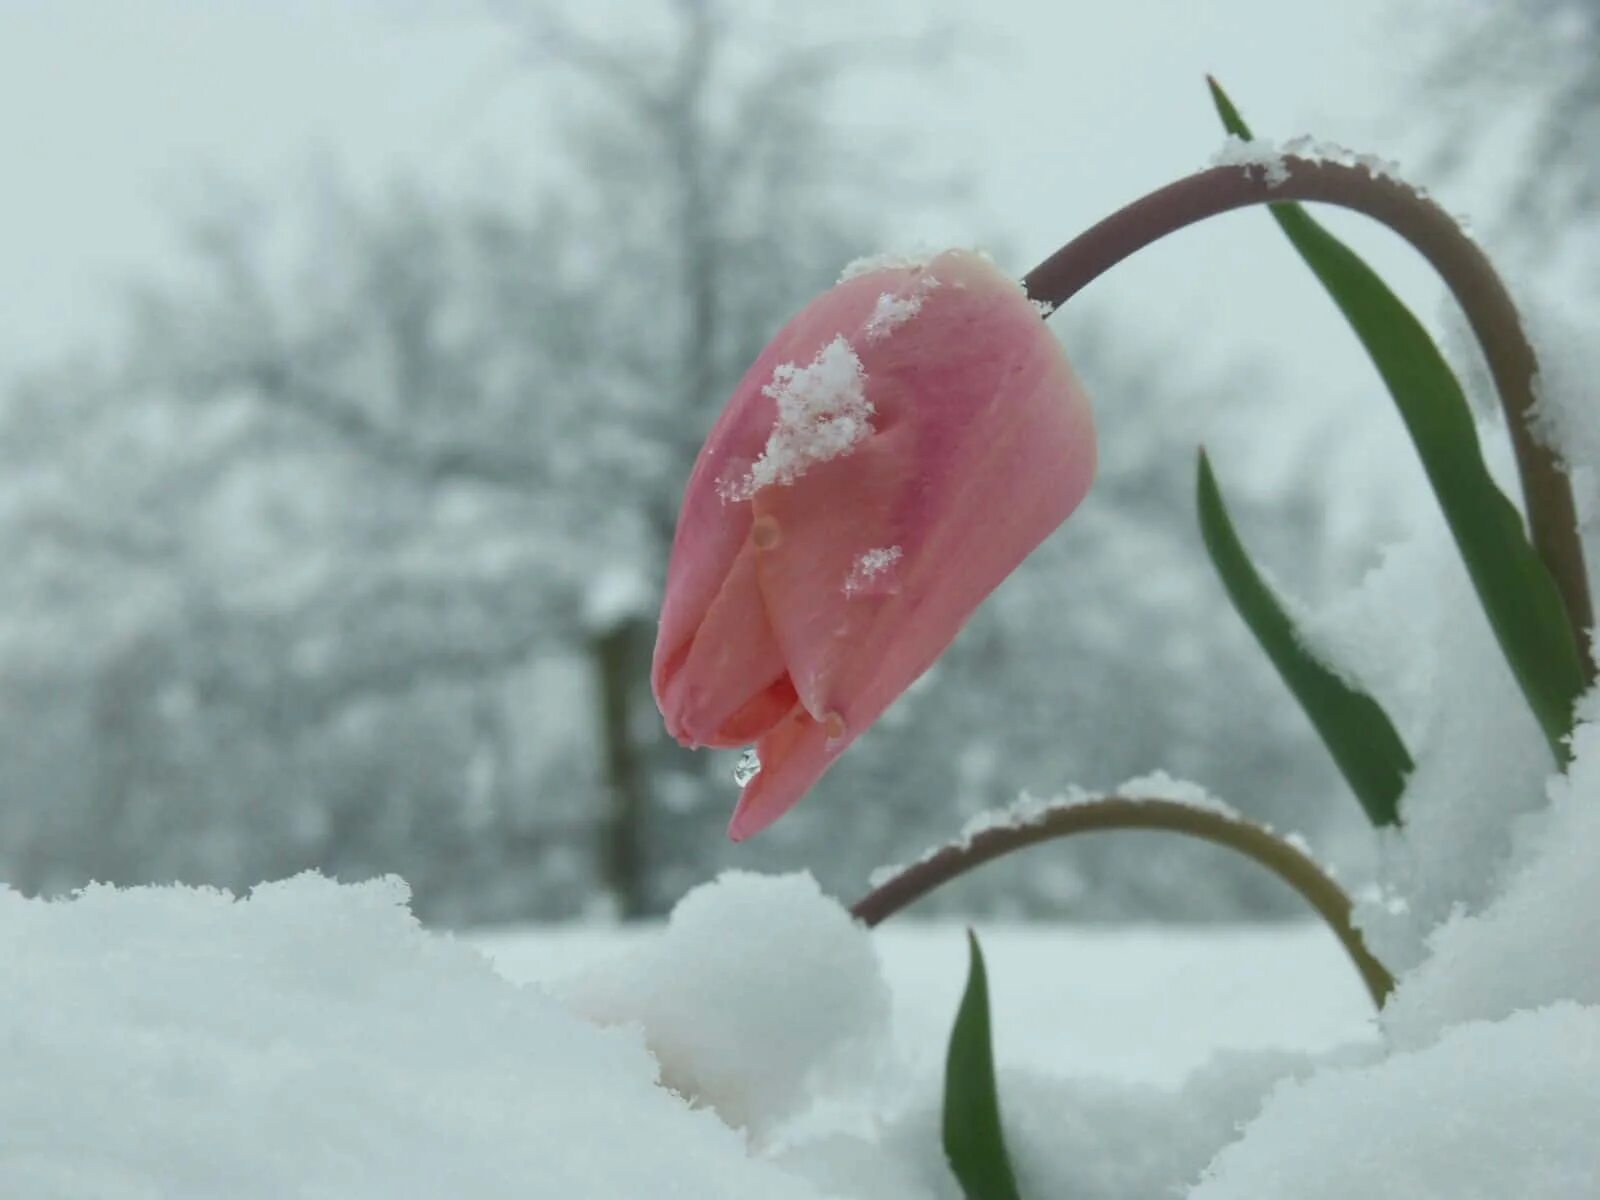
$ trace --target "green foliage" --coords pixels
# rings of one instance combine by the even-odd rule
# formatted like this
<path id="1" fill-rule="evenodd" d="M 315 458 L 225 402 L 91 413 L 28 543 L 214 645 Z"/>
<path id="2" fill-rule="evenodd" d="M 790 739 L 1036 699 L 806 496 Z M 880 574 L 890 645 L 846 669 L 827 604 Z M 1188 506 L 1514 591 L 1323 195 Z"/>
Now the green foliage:
<path id="1" fill-rule="evenodd" d="M 1371 696 L 1352 685 L 1324 665 L 1310 651 L 1279 600 L 1254 567 L 1232 524 L 1206 455 L 1202 450 L 1198 459 L 1197 498 L 1200 525 L 1206 548 L 1233 604 L 1305 712 L 1374 825 L 1390 825 L 1398 822 L 1398 802 L 1413 761 L 1385 712 Z"/>
<path id="2" fill-rule="evenodd" d="M 983 957 L 976 937 L 969 931 L 970 962 L 968 980 L 952 1031 L 947 1058 L 942 1128 L 944 1152 L 968 1200 L 1021 1200 L 1004 1143 L 994 1071 L 987 986 Z"/>
<path id="3" fill-rule="evenodd" d="M 1566 763 L 1569 753 L 1565 740 L 1572 727 L 1575 703 L 1586 685 L 1583 664 L 1553 578 L 1527 538 L 1518 511 L 1496 487 L 1484 463 L 1471 413 L 1459 383 L 1423 326 L 1365 262 L 1293 202 L 1271 204 L 1271 214 L 1346 317 L 1384 381 L 1411 436 L 1498 642 L 1558 762 Z M 1251 132 L 1219 85 L 1210 80 L 1212 96 L 1227 132 L 1249 139 Z"/>

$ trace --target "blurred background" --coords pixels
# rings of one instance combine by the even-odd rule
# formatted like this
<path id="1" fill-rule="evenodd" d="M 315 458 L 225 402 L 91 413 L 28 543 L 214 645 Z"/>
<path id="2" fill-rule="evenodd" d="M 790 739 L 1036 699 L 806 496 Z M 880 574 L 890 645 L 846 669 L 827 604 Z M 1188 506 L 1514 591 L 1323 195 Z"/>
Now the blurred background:
<path id="1" fill-rule="evenodd" d="M 1165 769 L 1312 843 L 1358 876 L 1367 845 L 1359 810 L 1220 593 L 1193 528 L 1193 450 L 1206 442 L 1249 546 L 1286 589 L 1311 604 L 1339 594 L 1413 525 L 1437 519 L 1397 420 L 1348 331 L 1259 210 L 1216 220 L 1142 253 L 1052 319 L 1098 406 L 1104 469 L 1089 502 L 987 604 L 953 648 L 789 817 L 752 845 L 729 845 L 733 755 L 683 753 L 664 737 L 646 671 L 677 500 L 695 451 L 731 386 L 780 322 L 862 253 L 979 244 L 1018 274 L 1116 206 L 1206 163 L 1222 142 L 1202 78 L 1216 72 L 1263 137 L 1306 133 L 1398 160 L 1489 243 L 1520 287 L 1578 314 L 1595 311 L 1593 213 L 1600 200 L 1600 4 L 1593 0 L 1124 3 L 543 0 L 0 0 L 0 879 L 29 894 L 59 894 L 93 880 L 249 885 L 314 867 L 347 880 L 394 871 L 411 882 L 419 916 L 439 926 L 656 914 L 721 868 L 810 869 L 840 898 L 855 898 L 876 865 L 911 858 L 985 808 Z M 1261 918 L 1297 912 L 1294 897 L 1253 867 L 1172 839 L 1133 834 L 1080 840 L 992 866 L 926 908 L 1108 920 Z M 1446 334 L 1452 321 L 1425 269 L 1382 230 L 1330 218 Z"/>

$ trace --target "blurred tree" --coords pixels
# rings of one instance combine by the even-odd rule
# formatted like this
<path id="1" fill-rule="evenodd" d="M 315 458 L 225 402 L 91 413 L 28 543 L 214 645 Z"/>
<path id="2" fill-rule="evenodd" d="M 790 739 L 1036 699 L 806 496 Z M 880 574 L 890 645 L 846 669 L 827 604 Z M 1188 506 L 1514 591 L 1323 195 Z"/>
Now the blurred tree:
<path id="1" fill-rule="evenodd" d="M 225 193 L 190 230 L 189 270 L 138 295 L 129 347 L 110 361 L 37 376 L 0 406 L 0 757 L 0 873 L 28 890 L 170 878 L 238 887 L 311 866 L 349 877 L 394 870 L 410 880 L 423 918 L 450 924 L 580 912 L 600 881 L 621 913 L 658 912 L 719 866 L 811 867 L 832 890 L 854 893 L 877 862 L 909 857 L 977 811 L 1075 781 L 1098 787 L 1162 766 L 1196 776 L 1246 810 L 1313 833 L 1331 818 L 1317 752 L 1210 579 L 1190 513 L 1193 426 L 1171 419 L 1222 392 L 1261 392 L 1248 379 L 1205 383 L 1150 368 L 1116 330 L 1064 312 L 1075 360 L 1101 401 L 1104 471 L 1091 502 L 980 614 L 949 656 L 824 781 L 817 798 L 736 857 L 720 835 L 734 796 L 723 756 L 683 756 L 665 738 L 647 688 L 654 611 L 684 476 L 722 400 L 777 326 L 856 255 L 882 244 L 882 220 L 949 194 L 890 155 L 851 147 L 829 114 L 836 87 L 863 68 L 925 73 L 948 42 L 942 34 L 802 42 L 774 36 L 777 6 L 667 0 L 650 21 L 601 39 L 574 6 L 503 4 L 519 48 L 564 96 L 563 140 L 538 186 L 463 197 L 403 186 L 370 200 L 329 184 L 307 219 Z M 1227 915 L 1277 903 L 1248 872 L 1195 875 L 1183 850 L 1088 843 L 1044 869 L 988 874 L 950 903 L 1109 915 Z M 1268 563 L 1315 559 L 1314 516 L 1302 499 L 1277 502 L 1270 527 L 1243 498 L 1235 507 Z"/>
<path id="2" fill-rule="evenodd" d="M 601 335 L 601 356 L 632 364 L 622 381 L 612 418 L 638 438 L 615 486 L 644 518 L 644 548 L 635 562 L 635 595 L 654 596 L 664 576 L 683 482 L 725 397 L 779 323 L 834 278 L 840 265 L 880 239 L 883 202 L 908 182 L 883 160 L 850 149 L 827 117 L 834 93 L 842 79 L 865 70 L 927 71 L 938 64 L 947 46 L 943 32 L 798 40 L 783 8 L 711 0 L 670 0 L 668 45 L 590 32 L 569 12 L 548 4 L 499 3 L 534 64 L 573 75 L 606 103 L 569 124 L 568 162 L 593 190 L 584 212 L 593 295 L 605 307 L 588 314 Z M 698 774 L 665 740 L 646 686 L 655 628 L 639 611 L 604 605 L 615 615 L 588 640 L 600 706 L 610 812 L 600 857 L 607 877 L 628 914 L 669 902 L 676 894 L 645 896 L 643 839 L 667 854 L 694 863 L 707 828 L 701 815 L 674 839 L 664 814 L 650 803 L 651 775 L 675 770 Z M 925 190 L 920 204 L 939 199 Z"/>
<path id="3" fill-rule="evenodd" d="M 12 419 L 64 423 L 47 409 L 70 392 L 74 453 L 35 464 L 53 498 L 24 537 L 53 522 L 84 539 L 133 544 L 108 575 L 139 574 L 157 597 L 141 618 L 105 606 L 53 617 L 63 631 L 115 615 L 130 627 L 124 638 L 79 654 L 94 697 L 88 736 L 106 763 L 82 782 L 102 846 L 83 861 L 106 879 L 157 871 L 128 814 L 158 796 L 188 829 L 240 827 L 216 792 L 243 788 L 252 762 L 281 789 L 290 764 L 309 794 L 296 845 L 256 839 L 235 862 L 173 860 L 175 874 L 239 884 L 301 864 L 355 870 L 404 867 L 429 912 L 432 870 L 405 861 L 425 814 L 454 811 L 463 773 L 506 791 L 513 733 L 492 699 L 539 659 L 584 648 L 591 670 L 572 702 L 592 712 L 600 768 L 570 791 L 579 813 L 591 788 L 606 796 L 595 859 L 623 914 L 656 909 L 673 898 L 651 887 L 653 860 L 686 852 L 713 817 L 651 803 L 654 777 L 704 773 L 665 740 L 647 690 L 653 616 L 683 478 L 719 403 L 771 330 L 879 236 L 869 212 L 899 185 L 885 165 L 842 149 L 829 120 L 827 98 L 843 75 L 871 67 L 921 70 L 937 36 L 771 45 L 757 7 L 670 0 L 658 31 L 598 38 L 569 6 L 503 4 L 507 25 L 540 69 L 575 78 L 557 176 L 527 196 L 450 200 L 406 187 L 373 204 L 330 186 L 303 245 L 249 198 L 224 198 L 189 230 L 194 260 L 187 278 L 141 292 L 129 354 L 92 377 L 35 382 L 40 402 L 13 405 Z M 395 740 L 410 711 L 444 741 L 412 772 Z M 177 696 L 198 760 L 172 763 L 174 740 L 151 696 Z M 128 476 L 125 496 L 88 481 L 107 469 Z M 116 449 L 141 425 L 162 430 L 145 445 Z M 464 721 L 469 732 L 454 741 L 437 731 Z M 514 813 L 502 794 L 484 810 Z M 30 426 L 12 444 L 39 444 Z M 675 816 L 696 827 L 674 838 Z"/>

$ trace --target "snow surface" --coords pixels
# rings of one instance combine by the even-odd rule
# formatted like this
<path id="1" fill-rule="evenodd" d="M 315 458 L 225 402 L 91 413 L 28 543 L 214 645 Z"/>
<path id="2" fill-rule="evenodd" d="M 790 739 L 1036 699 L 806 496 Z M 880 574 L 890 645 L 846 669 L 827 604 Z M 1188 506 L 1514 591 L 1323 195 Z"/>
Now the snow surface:
<path id="1" fill-rule="evenodd" d="M 1523 825 L 1503 889 L 1478 916 L 1458 909 L 1428 935 L 1428 958 L 1404 980 L 1384 1012 L 1383 1024 L 1395 1045 L 1426 1045 L 1452 1025 L 1475 1020 L 1499 1020 L 1562 998 L 1600 1007 L 1600 872 L 1595 861 L 1600 839 L 1600 728 L 1592 723 L 1581 726 L 1575 738 L 1580 752 L 1570 777 L 1553 779 L 1549 812 Z M 1597 715 L 1594 696 L 1586 702 L 1591 719 Z M 1593 1082 L 1600 1092 L 1600 1073 Z"/>
<path id="2" fill-rule="evenodd" d="M 1004 1065 L 1065 1077 L 1084 1076 L 1173 1090 L 1219 1051 L 1317 1053 L 1377 1039 L 1370 1000 L 1335 938 L 1318 924 L 1169 927 L 1098 927 L 985 921 L 976 927 L 987 959 L 997 1058 Z M 967 962 L 964 929 L 953 921 L 896 918 L 875 930 L 870 939 L 890 995 L 894 1051 L 888 1071 L 937 1071 L 965 980 Z M 512 981 L 542 983 L 558 996 L 571 995 L 575 982 L 648 956 L 663 934 L 655 926 L 551 925 L 478 933 L 470 937 Z M 1176 1011 L 1170 997 L 1182 993 L 1187 1003 Z"/>
<path id="3" fill-rule="evenodd" d="M 55 904 L 0 892 L 0 1036 L 11 1050 L 0 1092 L 0 1194 L 34 1197 L 369 1196 L 567 1196 L 959 1197 L 938 1151 L 940 1064 L 966 961 L 957 928 L 908 925 L 868 934 L 804 877 L 733 874 L 691 893 L 664 928 L 571 930 L 485 939 L 500 970 L 467 944 L 417 926 L 398 880 L 341 886 L 311 875 L 258 888 L 247 900 L 189 888 L 93 889 Z M 1600 1095 L 1600 1009 L 1549 998 L 1592 975 L 1590 944 L 1512 998 L 1531 1007 L 1494 1023 L 1451 1024 L 1440 1036 L 1377 1041 L 1359 984 L 1328 931 L 1311 927 L 1224 932 L 986 930 L 1003 1111 L 1024 1194 L 1087 1197 L 1176 1194 L 1205 1178 L 1196 1196 L 1314 1195 L 1575 1197 L 1600 1180 L 1600 1148 L 1590 1136 Z M 1530 830 L 1529 871 L 1581 829 Z M 1479 936 L 1461 959 L 1504 954 L 1493 936 Z M 1449 989 L 1419 970 L 1404 987 Z"/>
<path id="4" fill-rule="evenodd" d="M 1600 1194 L 1600 1009 L 1567 1003 L 1514 1015 L 1498 1023 L 1473 1023 L 1452 1027 L 1436 1045 L 1361 1067 L 1325 1069 L 1307 1079 L 1278 1086 L 1242 1140 L 1224 1149 L 1208 1170 L 1206 1181 L 1190 1193 L 1192 1200 L 1257 1200 L 1262 1197 L 1293 1196 L 1300 1200 L 1414 1200 L 1421 1197 L 1449 1197 L 1453 1200 L 1502 1200 L 1544 1197 L 1575 1200 Z"/>
<path id="5" fill-rule="evenodd" d="M 1008 1146 L 1023 1197 L 1111 1200 L 1179 1194 L 1183 1182 L 1196 1177 L 1212 1157 L 1260 1107 L 1261 1096 L 1272 1083 L 1288 1075 L 1309 1073 L 1313 1065 L 1305 1056 L 1267 1053 L 1226 1056 L 1175 1090 L 1096 1079 L 1064 1079 L 1025 1069 L 1001 1068 L 997 1074 Z M 855 1200 L 963 1200 L 940 1154 L 940 1110 L 937 1089 L 930 1084 L 915 1104 L 890 1118 L 876 1133 L 877 1151 L 864 1138 L 840 1133 L 779 1154 L 778 1161 L 827 1192 Z"/>
<path id="6" fill-rule="evenodd" d="M 0 1044 L 7 1048 L 0 1083 L 0 1196 L 45 1200 L 169 1200 L 451 1197 L 804 1197 L 816 1194 L 771 1165 L 750 1158 L 740 1137 L 709 1112 L 692 1110 L 656 1084 L 656 1065 L 635 1031 L 597 1029 L 534 988 L 513 986 L 470 946 L 422 930 L 406 908 L 408 890 L 396 879 L 347 886 L 304 876 L 258 887 L 246 900 L 203 889 L 92 887 L 72 901 L 47 903 L 0 891 Z"/>
<path id="7" fill-rule="evenodd" d="M 765 447 L 745 479 L 726 489 L 724 500 L 748 499 L 764 486 L 793 484 L 811 466 L 846 454 L 872 432 L 873 405 L 866 398 L 863 366 L 846 338 L 839 336 L 820 350 L 810 365 L 780 364 L 762 393 L 777 402 L 776 420 Z"/>
<path id="8" fill-rule="evenodd" d="M 661 1066 L 662 1082 L 693 1102 L 713 1108 L 728 1123 L 761 1135 L 804 1108 L 812 1095 L 871 1082 L 887 1060 L 891 999 L 867 930 L 823 896 L 810 876 L 765 877 L 733 872 L 690 893 L 676 908 L 664 932 L 624 958 L 593 966 L 562 984 L 557 993 L 578 1013 L 602 1026 L 636 1024 Z"/>
<path id="9" fill-rule="evenodd" d="M 1428 934 L 1453 914 L 1480 912 L 1502 886 L 1519 817 L 1546 807 L 1546 784 L 1556 764 L 1499 649 L 1449 535 L 1441 523 L 1423 528 L 1393 548 L 1357 589 L 1316 615 L 1305 632 L 1321 654 L 1367 686 L 1394 720 L 1416 763 L 1400 803 L 1405 828 L 1375 835 L 1379 863 L 1375 885 L 1360 894 L 1356 918 L 1376 953 L 1393 969 L 1408 969 L 1424 959 Z"/>

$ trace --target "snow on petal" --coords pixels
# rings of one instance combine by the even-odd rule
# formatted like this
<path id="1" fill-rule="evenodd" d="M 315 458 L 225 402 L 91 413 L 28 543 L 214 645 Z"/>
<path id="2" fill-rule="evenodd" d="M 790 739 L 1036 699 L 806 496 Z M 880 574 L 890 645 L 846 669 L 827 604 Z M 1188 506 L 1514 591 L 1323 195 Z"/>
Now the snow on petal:
<path id="1" fill-rule="evenodd" d="M 916 270 L 924 268 L 936 255 L 937 250 L 919 253 L 883 252 L 859 257 L 848 262 L 842 269 L 838 279 L 838 283 L 845 283 L 864 275 L 889 271 Z"/>
<path id="2" fill-rule="evenodd" d="M 922 271 L 909 291 L 886 291 L 880 295 L 864 327 L 865 336 L 869 342 L 880 342 L 917 315 L 929 293 L 940 284 L 937 278 Z"/>
<path id="3" fill-rule="evenodd" d="M 870 549 L 858 556 L 844 584 L 844 590 L 847 595 L 854 595 L 865 591 L 877 581 L 898 561 L 903 557 L 903 549 L 897 545 Z"/>
<path id="4" fill-rule="evenodd" d="M 747 500 L 764 486 L 793 484 L 812 465 L 844 456 L 872 431 L 873 406 L 866 396 L 865 376 L 860 359 L 842 334 L 822 348 L 810 364 L 802 368 L 789 363 L 779 365 L 761 393 L 777 403 L 777 418 L 763 452 L 742 481 L 724 490 L 724 500 Z"/>

